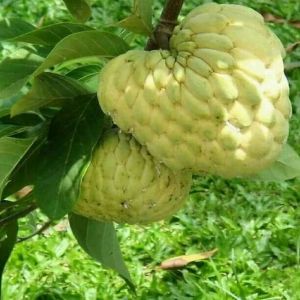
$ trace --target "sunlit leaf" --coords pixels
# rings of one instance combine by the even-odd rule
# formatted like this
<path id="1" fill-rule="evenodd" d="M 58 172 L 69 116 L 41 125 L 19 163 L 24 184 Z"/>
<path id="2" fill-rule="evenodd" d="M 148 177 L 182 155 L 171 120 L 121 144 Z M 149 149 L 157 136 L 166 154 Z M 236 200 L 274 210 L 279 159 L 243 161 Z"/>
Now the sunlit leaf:
<path id="1" fill-rule="evenodd" d="M 66 61 L 71 60 L 82 58 L 93 57 L 105 57 L 110 58 L 121 54 L 129 50 L 129 47 L 125 41 L 116 35 L 109 33 L 94 30 L 92 31 L 87 31 L 75 33 L 68 36 L 59 42 L 50 53 L 44 62 L 38 69 L 35 73 L 37 74 L 57 64 L 62 63 Z"/>
<path id="2" fill-rule="evenodd" d="M 7 41 L 23 42 L 47 46 L 53 46 L 65 37 L 69 35 L 74 33 L 83 31 L 92 30 L 92 28 L 81 24 L 67 23 L 56 23 L 58 24 L 53 24 L 40 28 L 34 30 L 17 36 Z"/>

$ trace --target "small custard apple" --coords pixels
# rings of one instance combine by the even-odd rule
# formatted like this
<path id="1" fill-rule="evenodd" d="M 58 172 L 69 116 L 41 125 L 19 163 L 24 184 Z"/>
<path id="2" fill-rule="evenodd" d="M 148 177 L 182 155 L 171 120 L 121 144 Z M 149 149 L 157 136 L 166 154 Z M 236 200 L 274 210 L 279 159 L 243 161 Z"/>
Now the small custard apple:
<path id="1" fill-rule="evenodd" d="M 190 170 L 195 173 L 208 173 L 226 177 L 245 177 L 250 176 L 269 166 L 278 156 L 287 139 L 289 128 L 288 120 L 291 114 L 291 105 L 289 99 L 289 88 L 283 65 L 284 49 L 280 41 L 264 23 L 263 17 L 252 9 L 237 5 L 210 3 L 193 9 L 175 29 L 170 39 L 170 50 L 156 50 L 150 51 L 132 50 L 111 60 L 104 68 L 101 75 L 98 96 L 101 107 L 123 131 L 131 133 L 158 160 L 173 170 Z"/>
<path id="2" fill-rule="evenodd" d="M 148 152 L 145 147 L 140 145 L 131 135 L 126 134 L 114 129 L 106 131 L 98 147 L 94 152 L 92 160 L 83 179 L 81 187 L 80 197 L 73 212 L 94 219 L 104 221 L 114 221 L 118 223 L 140 224 L 144 224 L 160 220 L 172 215 L 182 206 L 188 194 L 191 183 L 191 175 L 185 171 L 181 171 L 175 173 L 162 164 L 158 163 Z"/>

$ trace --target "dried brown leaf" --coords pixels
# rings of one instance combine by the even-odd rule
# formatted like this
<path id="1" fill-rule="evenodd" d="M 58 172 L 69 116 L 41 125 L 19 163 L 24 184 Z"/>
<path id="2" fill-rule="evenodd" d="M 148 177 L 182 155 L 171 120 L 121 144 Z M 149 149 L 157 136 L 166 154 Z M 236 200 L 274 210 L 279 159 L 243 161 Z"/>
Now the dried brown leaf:
<path id="1" fill-rule="evenodd" d="M 300 21 L 298 20 L 292 21 L 284 19 L 278 16 L 276 16 L 270 13 L 263 13 L 263 18 L 264 16 L 265 21 L 270 22 L 276 23 L 278 24 L 287 23 L 292 26 L 298 28 L 300 28 Z"/>
<path id="2" fill-rule="evenodd" d="M 166 260 L 161 263 L 160 268 L 165 270 L 183 267 L 192 262 L 204 260 L 209 258 L 213 256 L 218 250 L 219 249 L 213 249 L 213 250 L 205 252 L 195 254 L 178 256 L 179 257 L 174 257 Z"/>
<path id="3" fill-rule="evenodd" d="M 290 44 L 286 47 L 286 52 L 291 52 L 293 51 L 300 46 L 300 41 L 297 41 L 297 42 Z"/>

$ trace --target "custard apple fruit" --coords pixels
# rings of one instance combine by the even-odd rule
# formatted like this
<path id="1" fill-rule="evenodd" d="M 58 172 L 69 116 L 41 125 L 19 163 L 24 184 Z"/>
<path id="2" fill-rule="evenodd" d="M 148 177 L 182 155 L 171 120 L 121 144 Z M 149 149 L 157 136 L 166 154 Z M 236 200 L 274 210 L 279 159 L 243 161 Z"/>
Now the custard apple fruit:
<path id="1" fill-rule="evenodd" d="M 162 164 L 158 163 L 148 152 L 145 147 L 140 145 L 132 136 L 115 130 L 109 130 L 104 135 L 98 147 L 94 152 L 92 160 L 83 179 L 79 200 L 75 206 L 74 212 L 81 215 L 94 219 L 104 221 L 114 221 L 118 223 L 142 224 L 157 221 L 172 215 L 182 206 L 188 194 L 191 183 L 191 175 L 185 171 L 181 171 L 175 173 Z"/>
<path id="2" fill-rule="evenodd" d="M 255 174 L 270 165 L 278 156 L 287 138 L 289 127 L 288 121 L 291 113 L 291 105 L 289 99 L 289 88 L 283 67 L 284 48 L 279 40 L 264 23 L 263 17 L 252 9 L 237 5 L 211 3 L 196 8 L 176 27 L 170 39 L 170 50 L 156 50 L 150 51 L 132 50 L 111 60 L 104 68 L 101 75 L 98 96 L 101 107 L 123 131 L 131 133 L 157 159 L 173 170 L 187 169 L 197 173 L 209 173 L 227 177 L 241 177 Z"/>

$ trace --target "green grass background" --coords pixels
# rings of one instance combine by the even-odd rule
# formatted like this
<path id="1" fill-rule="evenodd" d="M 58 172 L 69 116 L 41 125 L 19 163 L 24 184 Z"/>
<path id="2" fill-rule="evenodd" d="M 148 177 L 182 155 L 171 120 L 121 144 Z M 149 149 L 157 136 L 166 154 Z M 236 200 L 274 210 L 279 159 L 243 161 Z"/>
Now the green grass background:
<path id="1" fill-rule="evenodd" d="M 133 295 L 127 288 L 123 281 L 112 271 L 103 269 L 99 264 L 93 261 L 80 249 L 69 230 L 50 229 L 43 235 L 17 245 L 7 267 L 4 282 L 4 300 L 35 299 L 43 300 L 54 299 L 78 300 L 151 299 L 181 300 L 190 299 L 218 300 L 229 299 L 273 299 L 300 299 L 300 179 L 279 183 L 267 183 L 238 180 L 224 180 L 214 177 L 197 177 L 186 205 L 182 210 L 169 220 L 148 226 L 117 226 L 123 254 L 137 287 L 137 294 Z M 20 17 L 36 24 L 48 24 L 56 20 L 71 20 L 61 0 L 34 1 L 24 0 L 0 0 L 0 17 Z M 237 3 L 250 6 L 262 12 L 269 12 L 287 20 L 282 25 L 269 25 L 280 37 L 285 46 L 300 40 L 300 30 L 288 25 L 288 20 L 300 20 L 300 1 L 258 1 L 244 0 L 242 1 L 216 1 L 222 3 Z M 120 19 L 129 13 L 131 1 L 93 0 L 93 19 L 89 22 L 98 28 Z M 289 79 L 294 112 L 291 121 L 291 132 L 289 141 L 300 154 L 300 69 L 294 69 L 287 73 Z M 161 261 L 173 256 L 210 250 L 214 248 L 220 249 L 216 255 L 209 260 L 192 264 L 183 269 L 171 271 L 163 271 L 157 268 Z M 37 220 L 42 221 L 43 216 L 35 214 L 23 221 L 21 233 L 25 235 L 31 225 L 33 229 Z M 205 1 L 186 0 L 183 10 L 183 15 L 190 10 Z M 286 57 L 286 63 L 300 61 L 300 47 Z M 155 1 L 155 18 L 159 15 L 162 1 Z M 6 54 L 14 49 L 5 44 L 2 53 Z"/>

